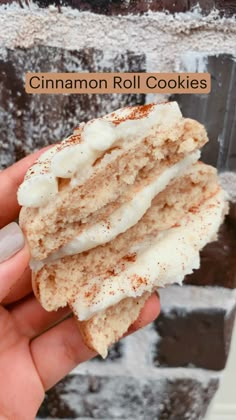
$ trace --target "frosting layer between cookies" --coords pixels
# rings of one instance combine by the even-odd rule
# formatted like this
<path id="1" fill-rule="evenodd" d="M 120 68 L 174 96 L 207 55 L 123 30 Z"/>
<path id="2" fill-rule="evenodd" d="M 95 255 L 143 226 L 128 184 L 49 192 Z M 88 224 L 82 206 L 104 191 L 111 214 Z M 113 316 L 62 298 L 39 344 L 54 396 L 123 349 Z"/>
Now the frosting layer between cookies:
<path id="1" fill-rule="evenodd" d="M 175 178 L 183 175 L 186 170 L 200 158 L 200 151 L 196 151 L 174 165 L 169 167 L 154 180 L 151 183 L 135 193 L 134 197 L 128 202 L 121 205 L 119 209 L 115 211 L 103 222 L 96 223 L 93 225 L 85 229 L 84 231 L 58 250 L 42 261 L 31 261 L 31 268 L 36 271 L 40 269 L 45 264 L 47 264 L 65 256 L 72 255 L 83 252 L 100 245 L 107 243 L 136 224 L 140 220 L 151 205 L 152 201 L 157 194 L 164 190 L 169 183 Z"/>
<path id="2" fill-rule="evenodd" d="M 114 267 L 114 273 L 107 277 L 100 276 L 89 279 L 88 285 L 84 284 L 83 289 L 79 291 L 75 299 L 69 302 L 79 320 L 86 320 L 90 318 L 95 314 L 117 303 L 125 298 L 141 296 L 146 291 L 150 292 L 156 287 L 160 287 L 166 284 L 177 283 L 181 283 L 185 275 L 190 273 L 195 269 L 199 268 L 200 261 L 199 252 L 208 242 L 215 239 L 219 226 L 222 221 L 226 207 L 224 194 L 221 190 L 203 203 L 194 211 L 189 213 L 180 221 L 178 226 L 156 234 L 156 238 L 150 237 L 150 243 L 147 239 L 144 243 L 137 244 L 134 248 L 130 249 L 130 255 L 135 254 L 135 259 L 131 264 L 127 263 L 127 267 L 118 273 Z"/>

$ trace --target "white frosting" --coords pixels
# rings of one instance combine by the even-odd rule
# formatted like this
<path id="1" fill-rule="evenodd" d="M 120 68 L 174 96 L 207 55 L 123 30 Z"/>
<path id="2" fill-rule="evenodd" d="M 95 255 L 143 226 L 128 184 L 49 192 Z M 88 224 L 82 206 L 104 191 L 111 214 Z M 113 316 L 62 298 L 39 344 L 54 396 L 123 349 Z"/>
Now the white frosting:
<path id="1" fill-rule="evenodd" d="M 94 154 L 87 144 L 75 144 L 77 145 L 72 145 L 65 148 L 57 152 L 57 153 L 53 158 L 51 164 L 51 171 L 55 177 L 67 178 L 71 178 L 78 168 L 78 166 L 83 167 L 89 163 L 92 164 L 94 160 Z"/>
<path id="2" fill-rule="evenodd" d="M 117 133 L 116 126 L 111 122 L 104 119 L 97 119 L 93 120 L 86 124 L 82 132 L 82 138 L 89 148 L 96 151 L 104 151 L 110 148 L 117 139 Z"/>
<path id="3" fill-rule="evenodd" d="M 43 205 L 46 205 L 49 200 L 57 194 L 58 190 L 58 182 L 53 174 L 49 173 L 41 175 L 43 174 L 36 175 L 28 180 L 27 179 L 27 183 L 22 184 L 17 196 L 19 204 L 28 207 L 39 207 Z"/>
<path id="4" fill-rule="evenodd" d="M 160 287 L 170 283 L 181 283 L 185 275 L 191 273 L 193 269 L 199 268 L 200 261 L 199 252 L 207 243 L 215 237 L 222 219 L 225 206 L 224 196 L 221 191 L 201 205 L 197 212 L 188 214 L 184 219 L 180 221 L 180 226 L 167 230 L 159 235 L 143 248 L 141 247 L 136 257 L 136 261 L 126 265 L 125 270 L 105 279 L 101 275 L 90 280 L 88 285 L 84 285 L 82 291 L 78 294 L 73 306 L 79 320 L 87 320 L 96 313 L 101 311 L 117 303 L 127 297 L 135 297 L 140 296 L 146 291 L 151 291 L 156 287 Z M 131 248 L 130 253 L 135 252 Z"/>
<path id="5" fill-rule="evenodd" d="M 18 203 L 27 207 L 38 207 L 46 204 L 53 196 L 57 194 L 58 190 L 58 183 L 56 178 L 53 174 L 50 169 L 51 161 L 52 157 L 57 153 L 58 146 L 54 146 L 42 154 L 34 165 L 27 171 L 24 182 L 20 186 L 17 193 Z"/>
<path id="6" fill-rule="evenodd" d="M 80 172 L 91 169 L 93 163 L 107 150 L 112 146 L 118 144 L 127 149 L 132 142 L 138 143 L 145 137 L 151 134 L 153 128 L 161 125 L 165 127 L 175 124 L 182 116 L 181 112 L 176 101 L 171 103 L 157 104 L 152 106 L 147 114 L 137 114 L 143 107 L 127 107 L 116 111 L 102 118 L 90 121 L 86 124 L 82 123 L 73 135 L 55 147 L 53 152 L 49 157 L 47 153 L 43 153 L 36 163 L 27 173 L 23 183 L 20 187 L 18 193 L 18 200 L 20 205 L 28 207 L 36 207 L 44 206 L 53 196 L 57 194 L 57 177 L 64 178 L 80 178 Z M 34 172 L 36 167 L 39 172 L 40 176 Z M 133 115 L 136 111 L 137 117 Z M 52 179 L 54 187 L 52 189 Z M 42 181 L 45 176 L 45 182 Z M 49 178 L 46 174 L 50 174 Z"/>
<path id="7" fill-rule="evenodd" d="M 45 264 L 49 263 L 65 256 L 77 254 L 103 244 L 107 243 L 136 224 L 140 220 L 151 205 L 151 203 L 155 196 L 166 188 L 170 181 L 176 177 L 181 176 L 186 170 L 186 169 L 198 160 L 200 156 L 200 151 L 196 151 L 179 162 L 164 171 L 153 181 L 135 194 L 132 200 L 122 205 L 107 218 L 105 222 L 100 222 L 93 225 L 85 230 L 79 235 L 62 247 L 57 251 L 41 262 L 32 261 L 31 266 L 35 271 L 41 268 Z"/>

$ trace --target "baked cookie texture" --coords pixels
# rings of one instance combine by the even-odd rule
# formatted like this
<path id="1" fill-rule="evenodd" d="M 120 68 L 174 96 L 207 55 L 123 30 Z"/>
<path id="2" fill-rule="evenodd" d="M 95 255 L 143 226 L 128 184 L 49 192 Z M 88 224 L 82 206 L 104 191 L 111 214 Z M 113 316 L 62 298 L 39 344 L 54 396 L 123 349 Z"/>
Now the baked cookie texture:
<path id="1" fill-rule="evenodd" d="M 119 339 L 136 319 L 145 302 L 155 289 L 171 283 L 181 283 L 185 275 L 199 267 L 199 251 L 210 241 L 214 240 L 227 208 L 224 194 L 219 184 L 215 169 L 199 161 L 200 154 L 199 150 L 208 140 L 204 127 L 196 121 L 183 117 L 176 102 L 122 108 L 104 117 L 80 124 L 71 136 L 45 152 L 29 170 L 18 192 L 18 200 L 21 205 L 20 223 L 29 243 L 32 257 L 33 283 L 35 294 L 45 309 L 50 311 L 69 305 L 77 320 L 79 328 L 87 345 L 105 357 L 110 344 Z"/>

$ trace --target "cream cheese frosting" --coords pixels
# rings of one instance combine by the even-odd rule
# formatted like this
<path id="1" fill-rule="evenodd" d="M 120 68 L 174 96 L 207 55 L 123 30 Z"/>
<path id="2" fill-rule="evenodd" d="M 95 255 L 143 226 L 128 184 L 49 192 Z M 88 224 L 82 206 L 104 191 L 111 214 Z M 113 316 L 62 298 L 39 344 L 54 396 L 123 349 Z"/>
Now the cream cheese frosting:
<path id="1" fill-rule="evenodd" d="M 176 102 L 165 103 L 150 105 L 144 113 L 138 114 L 138 108 L 128 107 L 118 110 L 104 117 L 92 120 L 87 123 L 81 123 L 79 127 L 74 134 L 44 153 L 39 158 L 26 174 L 24 181 L 19 188 L 18 193 L 18 201 L 20 205 L 27 207 L 38 208 L 46 205 L 58 192 L 58 178 L 67 178 L 73 180 L 74 176 L 79 178 L 80 171 L 91 168 L 93 163 L 110 148 L 119 145 L 128 148 L 130 143 L 137 143 L 150 133 L 153 127 L 161 124 L 167 127 L 174 125 L 182 116 L 180 109 Z"/>
<path id="2" fill-rule="evenodd" d="M 148 185 L 139 190 L 130 201 L 122 205 L 107 218 L 105 222 L 98 222 L 84 230 L 81 234 L 77 236 L 57 251 L 44 260 L 39 262 L 35 261 L 31 261 L 31 269 L 38 270 L 45 264 L 47 264 L 65 256 L 72 255 L 86 251 L 99 245 L 107 243 L 136 224 L 140 220 L 151 205 L 152 201 L 157 194 L 164 190 L 169 183 L 175 178 L 181 176 L 193 164 L 198 161 L 200 155 L 200 151 L 197 151 L 189 155 L 179 162 L 167 169 Z"/>
<path id="3" fill-rule="evenodd" d="M 210 240 L 214 240 L 223 217 L 225 209 L 224 193 L 220 191 L 212 197 L 204 202 L 194 213 L 189 212 L 187 216 L 181 221 L 178 227 L 174 227 L 159 234 L 155 238 L 151 238 L 150 243 L 140 244 L 134 249 L 130 249 L 130 253 L 136 252 L 136 260 L 129 264 L 127 263 L 125 269 L 107 278 L 97 277 L 90 279 L 89 284 L 85 284 L 72 303 L 73 309 L 80 321 L 87 320 L 97 313 L 104 310 L 109 307 L 128 297 L 135 297 L 140 296 L 147 291 L 151 292 L 154 288 L 163 286 L 170 283 L 181 283 L 185 275 L 189 274 L 195 269 L 199 268 L 200 262 L 199 252 Z"/>

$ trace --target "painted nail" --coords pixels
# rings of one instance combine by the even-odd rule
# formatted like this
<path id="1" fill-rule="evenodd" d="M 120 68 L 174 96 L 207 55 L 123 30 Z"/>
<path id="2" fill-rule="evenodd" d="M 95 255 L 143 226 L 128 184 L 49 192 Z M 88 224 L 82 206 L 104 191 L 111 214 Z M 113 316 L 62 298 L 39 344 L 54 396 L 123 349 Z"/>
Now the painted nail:
<path id="1" fill-rule="evenodd" d="M 24 236 L 20 228 L 17 223 L 13 222 L 12 222 L 0 230 L 0 263 L 9 259 L 24 247 L 25 241 Z"/>

